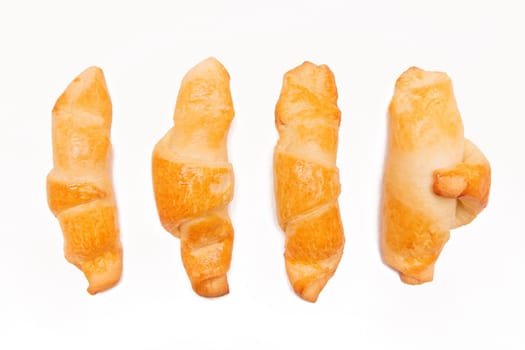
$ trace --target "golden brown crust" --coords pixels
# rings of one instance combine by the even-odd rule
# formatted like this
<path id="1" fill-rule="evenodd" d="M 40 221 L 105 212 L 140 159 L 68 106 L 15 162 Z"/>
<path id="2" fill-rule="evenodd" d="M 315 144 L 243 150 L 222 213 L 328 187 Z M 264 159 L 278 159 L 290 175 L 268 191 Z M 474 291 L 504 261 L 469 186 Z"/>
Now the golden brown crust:
<path id="1" fill-rule="evenodd" d="M 172 232 L 177 235 L 176 228 L 184 220 L 198 217 L 231 201 L 233 197 L 233 188 L 232 169 L 229 164 L 213 166 L 202 164 L 188 164 L 165 159 L 160 157 L 153 157 L 153 169 L 155 169 L 154 186 L 156 194 L 157 207 L 161 222 L 167 231 Z"/>
<path id="2" fill-rule="evenodd" d="M 445 73 L 424 71 L 418 68 L 412 67 L 402 74 L 396 83 L 396 87 L 389 111 L 389 138 L 384 177 L 381 241 L 384 261 L 399 272 L 402 281 L 409 284 L 419 284 L 433 280 L 434 265 L 449 236 L 449 230 L 471 221 L 486 205 L 490 186 L 490 166 L 479 150 L 463 137 L 463 128 L 461 118 L 455 102 L 451 81 Z"/>
<path id="3" fill-rule="evenodd" d="M 47 183 L 47 193 L 53 193 L 53 195 L 48 197 L 49 207 L 55 216 L 61 212 L 69 208 L 75 207 L 79 205 L 88 203 L 92 201 L 106 197 L 109 194 L 92 183 L 86 182 L 68 184 L 49 177 Z"/>
<path id="4" fill-rule="evenodd" d="M 491 169 L 488 161 L 480 150 L 470 141 L 465 138 L 465 149 L 463 161 L 452 168 L 435 170 L 434 175 L 433 191 L 438 195 L 448 198 L 454 198 L 458 200 L 455 222 L 452 228 L 460 227 L 469 223 L 487 206 L 491 184 Z"/>
<path id="5" fill-rule="evenodd" d="M 431 281 L 433 277 L 433 267 L 444 245 L 449 240 L 449 231 L 441 229 L 424 210 L 404 203 L 391 193 L 387 191 L 384 195 L 383 210 L 383 224 L 387 230 L 383 232 L 383 255 L 386 263 L 398 270 L 403 281 L 410 284 L 418 284 Z"/>
<path id="6" fill-rule="evenodd" d="M 233 238 L 233 228 L 229 218 L 223 209 L 223 212 L 211 213 L 182 226 L 181 231 L 181 253 L 183 257 L 183 262 L 192 284 L 193 289 L 200 295 L 210 297 L 217 297 L 228 293 L 229 289 L 226 275 L 229 269 L 232 254 Z"/>
<path id="7" fill-rule="evenodd" d="M 274 178 L 277 213 L 279 223 L 286 234 L 285 253 L 285 263 L 289 279 L 295 292 L 305 300 L 315 302 L 326 283 L 334 274 L 343 253 L 344 237 L 337 201 L 340 191 L 339 174 L 336 164 L 337 141 L 340 118 L 340 112 L 337 106 L 337 91 L 333 74 L 326 65 L 316 66 L 308 61 L 285 74 L 281 94 L 276 107 L 276 126 L 280 135 L 274 154 Z"/>
<path id="8" fill-rule="evenodd" d="M 406 151 L 414 150 L 439 144 L 440 140 L 444 137 L 457 138 L 463 134 L 463 126 L 456 103 L 450 78 L 445 73 L 437 72 L 428 72 L 412 66 L 398 78 L 396 82 L 395 92 L 389 108 L 390 143 L 392 147 Z"/>
<path id="9" fill-rule="evenodd" d="M 234 114 L 229 85 L 229 75 L 223 66 L 214 58 L 209 58 L 191 69 L 183 79 L 177 100 L 174 116 L 174 126 L 157 144 L 153 152 L 152 163 L 153 184 L 157 208 L 162 225 L 169 232 L 181 239 L 181 254 L 183 263 L 194 290 L 199 296 L 216 297 L 229 293 L 229 289 L 226 275 L 229 269 L 231 259 L 233 239 L 233 230 L 227 210 L 228 203 L 232 200 L 234 181 L 232 168 L 227 158 L 226 142 L 228 130 Z"/>
<path id="10" fill-rule="evenodd" d="M 275 184 L 276 198 L 286 200 L 278 200 L 276 204 L 279 222 L 284 231 L 288 222 L 299 215 L 323 205 L 330 201 L 336 201 L 340 193 L 339 174 L 338 169 L 334 167 L 324 167 L 319 165 L 319 163 L 299 158 L 295 155 L 282 152 L 275 153 Z"/>
<path id="11" fill-rule="evenodd" d="M 58 217 L 64 236 L 64 247 L 66 259 L 83 271 L 89 282 L 88 292 L 94 294 L 112 287 L 120 280 L 122 268 L 122 249 L 120 241 L 116 207 L 111 178 L 111 146 L 110 139 L 111 117 L 111 103 L 102 70 L 91 66 L 74 79 L 57 101 L 53 110 L 53 135 L 54 167 L 47 177 L 47 189 L 49 206 L 54 215 Z"/>

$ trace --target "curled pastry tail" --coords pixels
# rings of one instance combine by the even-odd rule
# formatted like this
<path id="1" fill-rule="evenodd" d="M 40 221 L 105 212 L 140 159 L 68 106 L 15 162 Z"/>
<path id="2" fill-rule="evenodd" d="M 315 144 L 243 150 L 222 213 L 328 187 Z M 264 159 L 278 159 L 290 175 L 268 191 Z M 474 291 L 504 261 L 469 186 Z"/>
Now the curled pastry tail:
<path id="1" fill-rule="evenodd" d="M 118 225 L 115 208 L 112 199 L 101 199 L 63 211 L 58 216 L 64 237 L 64 249 L 66 259 L 83 271 L 89 283 L 88 293 L 95 294 L 110 288 L 117 284 L 120 279 L 122 271 L 122 247 L 120 242 Z"/>
<path id="2" fill-rule="evenodd" d="M 227 213 L 226 208 L 222 210 L 211 212 L 198 218 L 189 220 L 180 226 L 181 249 L 181 254 L 183 263 L 194 290 L 198 294 L 205 297 L 217 297 L 227 294 L 229 291 L 228 281 L 226 276 L 229 269 L 232 254 L 233 236 L 233 228 Z"/>
<path id="3" fill-rule="evenodd" d="M 329 280 L 334 275 L 342 255 L 342 250 L 329 259 L 311 264 L 297 261 L 293 259 L 285 259 L 286 269 L 290 282 L 296 294 L 300 296 L 303 299 L 310 302 L 316 302 L 319 295 Z"/>
<path id="4" fill-rule="evenodd" d="M 399 274 L 401 281 L 407 284 L 415 285 L 422 284 L 427 282 L 431 282 L 433 280 L 434 270 L 434 264 L 428 266 L 422 270 L 415 272 L 410 273 L 412 274 L 404 274 L 403 272 L 399 272 Z"/>
<path id="5" fill-rule="evenodd" d="M 97 293 L 113 287 L 119 282 L 122 271 L 122 249 L 120 245 L 111 251 L 107 251 L 106 253 L 91 260 L 84 261 L 81 265 L 80 269 L 83 271 L 89 283 L 88 292 L 93 295 Z"/>
<path id="6" fill-rule="evenodd" d="M 469 223 L 487 206 L 491 183 L 491 169 L 488 161 L 480 150 L 469 140 L 465 140 L 465 148 L 463 162 L 451 168 L 436 170 L 434 173 L 434 180 L 433 189 L 436 194 L 448 198 L 456 198 L 458 201 L 455 222 L 453 228 L 459 227 Z"/>
<path id="7" fill-rule="evenodd" d="M 300 217 L 286 225 L 285 263 L 288 276 L 294 290 L 299 296 L 308 301 L 315 302 L 318 296 L 328 281 L 334 274 L 342 256 L 345 240 L 337 202 L 332 202 L 324 206 L 317 208 L 312 212 Z"/>

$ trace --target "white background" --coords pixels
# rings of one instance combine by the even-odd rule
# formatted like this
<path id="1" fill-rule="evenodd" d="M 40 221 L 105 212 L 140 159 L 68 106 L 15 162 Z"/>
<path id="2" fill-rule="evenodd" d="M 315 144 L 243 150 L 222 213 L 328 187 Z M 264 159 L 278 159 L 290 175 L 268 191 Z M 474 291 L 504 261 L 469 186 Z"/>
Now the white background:
<path id="1" fill-rule="evenodd" d="M 296 349 L 377 349 L 525 348 L 525 264 L 524 191 L 525 13 L 519 1 L 360 2 L 319 0 L 315 1 L 262 1 L 254 2 L 184 1 L 111 3 L 107 1 L 1 1 L 0 12 L 0 349 Z M 386 134 L 386 112 L 396 78 L 411 65 L 447 72 L 452 78 L 467 136 L 483 150 L 493 166 L 493 185 L 489 206 L 472 224 L 454 231 L 437 264 L 434 282 L 420 286 L 406 286 L 381 260 L 378 247 L 378 212 Z M 215 56 L 228 68 L 236 114 L 229 136 L 229 154 L 236 173 L 235 199 L 229 206 L 236 233 L 230 274 L 230 295 L 217 299 L 205 299 L 194 295 L 180 261 L 179 242 L 160 227 L 152 194 L 150 163 L 152 147 L 172 124 L 172 115 L 181 79 L 188 69 L 209 56 Z M 347 241 L 342 262 L 315 305 L 303 301 L 294 294 L 287 281 L 282 258 L 284 238 L 276 223 L 272 189 L 272 154 L 277 135 L 274 126 L 274 107 L 280 91 L 283 73 L 306 60 L 328 64 L 336 76 L 342 113 L 338 159 L 343 187 L 339 202 Z M 46 204 L 45 177 L 52 166 L 51 111 L 57 97 L 77 74 L 90 65 L 103 67 L 113 103 L 114 178 L 125 255 L 122 282 L 109 292 L 90 297 L 83 274 L 63 259 L 61 230 Z"/>

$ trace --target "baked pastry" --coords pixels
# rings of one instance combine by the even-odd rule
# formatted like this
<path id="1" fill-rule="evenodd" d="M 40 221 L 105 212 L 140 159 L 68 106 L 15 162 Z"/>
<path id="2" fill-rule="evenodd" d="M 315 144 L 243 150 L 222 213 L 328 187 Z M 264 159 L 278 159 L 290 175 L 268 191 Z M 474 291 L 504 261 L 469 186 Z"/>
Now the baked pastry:
<path id="1" fill-rule="evenodd" d="M 83 271 L 89 282 L 88 292 L 94 294 L 112 287 L 120 280 L 122 268 L 122 253 L 117 216 L 117 211 L 112 182 L 110 130 L 112 119 L 112 106 L 102 70 L 96 67 L 90 67 L 73 80 L 56 102 L 52 112 L 53 168 L 47 177 L 47 191 L 49 207 L 60 223 L 64 237 L 64 249 L 66 259 Z"/>
<path id="2" fill-rule="evenodd" d="M 444 245 L 449 240 L 449 230 L 470 223 L 487 204 L 491 179 L 490 165 L 480 150 L 464 137 L 462 121 L 456 103 L 450 78 L 443 72 L 431 72 L 412 67 L 402 74 L 397 81 L 389 110 L 389 137 L 384 177 L 381 240 L 384 262 L 399 272 L 402 281 L 409 284 L 419 284 L 433 280 L 434 265 Z"/>
<path id="3" fill-rule="evenodd" d="M 152 163 L 153 184 L 156 203 L 161 223 L 168 232 L 181 239 L 181 254 L 183 263 L 194 290 L 197 294 L 207 297 L 221 296 L 229 292 L 227 277 L 231 259 L 233 239 L 233 229 L 228 213 L 228 204 L 233 198 L 234 179 L 232 167 L 228 161 L 226 145 L 228 130 L 234 115 L 234 111 L 229 86 L 229 75 L 225 68 L 214 58 L 209 58 L 191 69 L 182 81 L 174 113 L 174 126 L 156 145 L 153 152 Z"/>
<path id="4" fill-rule="evenodd" d="M 337 90 L 333 74 L 326 65 L 317 66 L 308 61 L 284 74 L 282 90 L 275 111 L 275 121 L 280 137 L 274 151 L 274 182 L 278 221 L 286 236 L 284 256 L 287 274 L 294 290 L 299 296 L 308 301 L 315 302 L 319 294 L 334 273 L 342 256 L 345 238 L 339 211 L 338 198 L 340 191 L 339 172 L 336 166 L 336 159 L 340 118 L 341 113 L 337 106 Z"/>

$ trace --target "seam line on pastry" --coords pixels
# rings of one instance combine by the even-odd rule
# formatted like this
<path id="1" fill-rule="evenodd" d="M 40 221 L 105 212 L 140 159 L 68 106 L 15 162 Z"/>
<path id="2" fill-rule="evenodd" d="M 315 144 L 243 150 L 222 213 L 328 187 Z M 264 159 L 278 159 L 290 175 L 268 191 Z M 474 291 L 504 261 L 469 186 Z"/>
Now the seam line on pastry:
<path id="1" fill-rule="evenodd" d="M 296 215 L 295 216 L 294 218 L 288 221 L 284 224 L 285 228 L 285 233 L 289 224 L 291 224 L 305 219 L 311 217 L 334 204 L 338 205 L 338 198 L 339 194 L 337 194 L 334 198 L 322 204 L 316 206 L 308 210 Z"/>

